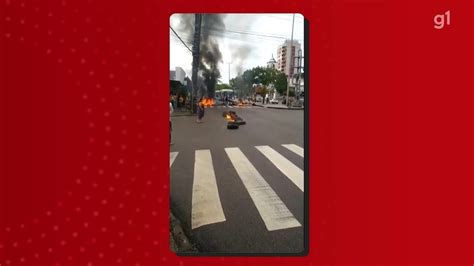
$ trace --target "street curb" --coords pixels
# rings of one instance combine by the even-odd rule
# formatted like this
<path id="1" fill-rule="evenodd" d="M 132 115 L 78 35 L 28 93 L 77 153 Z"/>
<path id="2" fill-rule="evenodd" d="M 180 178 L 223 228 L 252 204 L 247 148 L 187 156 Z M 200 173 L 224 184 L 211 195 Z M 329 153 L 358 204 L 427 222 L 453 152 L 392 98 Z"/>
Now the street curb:
<path id="1" fill-rule="evenodd" d="M 285 107 L 271 106 L 267 106 L 256 104 L 252 105 L 255 106 L 266 108 L 272 109 L 287 110 L 304 110 L 304 108 L 300 107 L 291 107 L 289 108 Z"/>
<path id="2" fill-rule="evenodd" d="M 178 253 L 197 253 L 199 252 L 196 247 L 193 246 L 193 245 L 185 234 L 180 221 L 173 215 L 171 211 L 170 212 L 170 248 L 173 252 Z"/>
<path id="3" fill-rule="evenodd" d="M 273 109 L 288 110 L 304 110 L 304 108 L 296 107 L 285 108 L 277 107 L 268 106 L 265 108 Z"/>
<path id="4" fill-rule="evenodd" d="M 180 113 L 174 113 L 170 116 L 173 117 L 177 117 L 187 116 L 191 116 L 195 115 L 190 113 L 190 112 L 184 112 Z"/>

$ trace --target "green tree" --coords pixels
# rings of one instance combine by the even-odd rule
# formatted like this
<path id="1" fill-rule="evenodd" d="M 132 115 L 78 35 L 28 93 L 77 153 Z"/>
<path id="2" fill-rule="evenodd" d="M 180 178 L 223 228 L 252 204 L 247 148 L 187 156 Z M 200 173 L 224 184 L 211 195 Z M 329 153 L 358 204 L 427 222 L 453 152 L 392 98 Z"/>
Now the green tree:
<path id="1" fill-rule="evenodd" d="M 217 84 L 216 87 L 216 91 L 219 91 L 225 89 L 232 89 L 231 85 L 227 84 Z"/>
<path id="2" fill-rule="evenodd" d="M 231 87 L 235 89 L 238 96 L 238 97 L 242 97 L 247 96 L 250 94 L 250 90 L 251 86 L 249 86 L 247 82 L 244 80 L 243 76 L 238 76 L 238 77 L 231 79 L 230 83 Z"/>
<path id="3" fill-rule="evenodd" d="M 170 81 L 170 93 L 175 94 L 179 94 L 185 91 L 185 86 L 182 85 L 179 81 L 171 80 Z"/>
<path id="4" fill-rule="evenodd" d="M 246 86 L 251 87 L 254 83 L 254 72 L 251 70 L 246 70 L 242 75 L 242 79 Z"/>
<path id="5" fill-rule="evenodd" d="M 280 72 L 276 75 L 275 79 L 274 83 L 273 83 L 276 90 L 279 94 L 284 94 L 286 91 L 288 82 L 285 74 L 281 72 Z"/>
<path id="6" fill-rule="evenodd" d="M 264 96 L 269 92 L 266 86 L 262 85 L 263 86 L 257 86 L 255 92 L 257 94 L 261 95 L 262 97 L 266 97 Z"/>
<path id="7" fill-rule="evenodd" d="M 247 95 L 254 93 L 264 96 L 271 91 L 267 89 L 271 84 L 280 95 L 286 93 L 287 87 L 287 79 L 285 74 L 273 68 L 260 67 L 256 67 L 251 69 L 245 70 L 243 74 L 240 76 L 231 80 L 231 87 L 241 87 L 242 91 Z M 266 89 L 260 88 L 263 85 Z M 236 84 L 239 83 L 239 86 Z"/>

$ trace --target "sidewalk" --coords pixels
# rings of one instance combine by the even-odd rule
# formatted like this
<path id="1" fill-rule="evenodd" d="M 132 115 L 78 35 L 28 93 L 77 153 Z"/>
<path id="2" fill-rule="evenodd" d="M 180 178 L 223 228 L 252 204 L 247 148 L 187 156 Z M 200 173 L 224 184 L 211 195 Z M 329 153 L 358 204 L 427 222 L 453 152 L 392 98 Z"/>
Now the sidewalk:
<path id="1" fill-rule="evenodd" d="M 169 241 L 170 241 L 170 250 L 176 253 L 197 253 L 198 249 L 190 242 L 188 237 L 185 234 L 180 221 L 174 216 L 172 212 L 170 212 L 170 234 L 169 232 L 170 237 Z"/>
<path id="2" fill-rule="evenodd" d="M 304 110 L 304 108 L 302 107 L 289 107 L 283 104 L 257 104 L 256 102 L 255 106 L 263 107 L 267 108 L 276 109 L 296 110 Z"/>
<path id="3" fill-rule="evenodd" d="M 192 116 L 191 111 L 188 109 L 182 108 L 178 108 L 176 109 L 175 109 L 171 115 L 171 117 L 186 116 Z"/>

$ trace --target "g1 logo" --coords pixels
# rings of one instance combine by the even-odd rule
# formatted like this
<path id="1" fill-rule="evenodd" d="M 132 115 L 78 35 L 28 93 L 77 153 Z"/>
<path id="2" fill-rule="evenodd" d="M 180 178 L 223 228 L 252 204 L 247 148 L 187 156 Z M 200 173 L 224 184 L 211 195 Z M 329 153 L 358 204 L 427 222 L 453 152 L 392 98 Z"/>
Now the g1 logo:
<path id="1" fill-rule="evenodd" d="M 443 29 L 445 25 L 450 25 L 451 23 L 450 11 L 449 10 L 442 14 L 438 14 L 434 16 L 434 28 L 440 30 L 438 29 Z"/>

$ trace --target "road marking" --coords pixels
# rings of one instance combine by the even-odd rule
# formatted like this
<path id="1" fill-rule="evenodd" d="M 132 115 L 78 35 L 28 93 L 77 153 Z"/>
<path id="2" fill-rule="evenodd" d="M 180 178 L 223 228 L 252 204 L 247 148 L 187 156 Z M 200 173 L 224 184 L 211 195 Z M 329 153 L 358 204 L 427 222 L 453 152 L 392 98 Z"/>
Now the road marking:
<path id="1" fill-rule="evenodd" d="M 301 191 L 304 191 L 304 172 L 294 164 L 272 148 L 268 146 L 256 146 L 256 148 L 272 162 L 275 166 L 295 184 Z"/>
<path id="2" fill-rule="evenodd" d="M 170 168 L 178 155 L 179 152 L 170 152 Z"/>
<path id="3" fill-rule="evenodd" d="M 210 150 L 195 150 L 194 178 L 192 200 L 192 211 L 191 224 L 193 229 L 206 225 L 225 221 L 226 220 L 224 215 L 219 196 Z"/>
<path id="4" fill-rule="evenodd" d="M 295 153 L 304 158 L 304 149 L 299 146 L 298 146 L 294 144 L 282 144 L 282 146 Z"/>
<path id="5" fill-rule="evenodd" d="M 225 150 L 232 163 L 256 207 L 266 226 L 267 230 L 271 231 L 302 226 L 296 219 L 274 191 L 242 152 L 239 148 L 225 148 Z"/>

